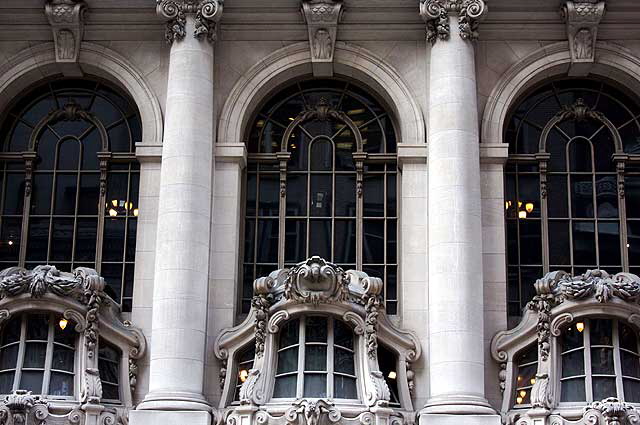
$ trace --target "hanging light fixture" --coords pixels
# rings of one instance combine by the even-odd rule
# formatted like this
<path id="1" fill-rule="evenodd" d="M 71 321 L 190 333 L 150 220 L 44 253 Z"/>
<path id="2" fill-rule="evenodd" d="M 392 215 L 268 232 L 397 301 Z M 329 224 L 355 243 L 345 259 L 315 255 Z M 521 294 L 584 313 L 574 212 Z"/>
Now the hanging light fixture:
<path id="1" fill-rule="evenodd" d="M 579 332 L 583 332 L 585 328 L 585 324 L 583 322 L 579 322 L 577 323 L 576 324 L 576 328 L 578 331 Z"/>
<path id="2" fill-rule="evenodd" d="M 249 374 L 248 371 L 249 370 L 243 369 L 239 371 L 239 378 L 242 383 L 244 383 L 247 379 Z"/>
<path id="3" fill-rule="evenodd" d="M 68 324 L 68 320 L 64 318 L 61 318 L 59 322 L 59 327 L 64 331 Z"/>
<path id="4" fill-rule="evenodd" d="M 518 213 L 518 217 L 521 219 L 526 219 L 527 217 L 527 212 L 524 210 L 520 210 Z"/>
<path id="5" fill-rule="evenodd" d="M 534 204 L 531 202 L 525 204 L 525 209 L 527 213 L 531 213 L 534 209 Z"/>

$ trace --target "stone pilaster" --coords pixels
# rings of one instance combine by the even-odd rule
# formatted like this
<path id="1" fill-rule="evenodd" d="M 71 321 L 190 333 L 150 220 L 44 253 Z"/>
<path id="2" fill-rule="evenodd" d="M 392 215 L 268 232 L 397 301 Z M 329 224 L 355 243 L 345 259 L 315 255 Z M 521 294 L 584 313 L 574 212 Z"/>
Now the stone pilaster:
<path id="1" fill-rule="evenodd" d="M 422 0 L 420 13 L 427 24 L 427 37 L 432 44 L 430 48 L 428 150 L 428 270 L 429 318 L 428 323 L 430 396 L 420 416 L 421 423 L 460 423 L 460 415 L 465 415 L 463 423 L 499 424 L 500 419 L 484 397 L 483 285 L 479 137 L 473 40 L 478 36 L 478 23 L 486 8 L 483 0 Z"/>
<path id="2" fill-rule="evenodd" d="M 222 12 L 222 2 L 214 0 L 158 0 L 158 13 L 168 20 L 167 39 L 171 44 L 165 123 L 159 196 L 150 358 L 150 377 L 149 392 L 136 411 L 131 412 L 131 424 L 182 424 L 207 425 L 211 423 L 211 407 L 203 395 L 210 241 L 214 133 L 213 135 L 213 72 L 215 29 Z"/>

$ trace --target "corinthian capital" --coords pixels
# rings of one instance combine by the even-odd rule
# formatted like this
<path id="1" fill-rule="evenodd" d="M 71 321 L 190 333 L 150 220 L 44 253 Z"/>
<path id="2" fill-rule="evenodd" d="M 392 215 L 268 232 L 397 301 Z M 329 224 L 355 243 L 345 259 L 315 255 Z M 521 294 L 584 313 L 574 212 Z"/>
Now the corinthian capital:
<path id="1" fill-rule="evenodd" d="M 450 14 L 455 12 L 458 16 L 458 31 L 461 38 L 468 40 L 474 40 L 478 38 L 478 26 L 487 9 L 485 0 L 420 0 L 420 14 L 427 25 L 427 38 L 429 42 L 434 43 L 438 40 L 447 40 L 450 36 Z"/>
<path id="2" fill-rule="evenodd" d="M 207 37 L 205 38 L 212 42 L 216 40 L 216 25 L 220 20 L 222 13 L 224 0 L 157 0 L 157 13 L 167 20 L 165 36 L 168 43 L 183 39 L 186 34 L 186 14 L 195 14 L 195 24 L 194 37 L 199 38 Z"/>

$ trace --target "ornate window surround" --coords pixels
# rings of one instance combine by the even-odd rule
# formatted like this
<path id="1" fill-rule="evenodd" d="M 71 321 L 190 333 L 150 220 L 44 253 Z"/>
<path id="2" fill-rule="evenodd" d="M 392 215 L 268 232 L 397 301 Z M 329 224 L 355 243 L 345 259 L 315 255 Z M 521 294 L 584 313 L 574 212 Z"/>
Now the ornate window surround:
<path id="1" fill-rule="evenodd" d="M 614 398 L 582 404 L 559 402 L 561 352 L 559 338 L 564 328 L 585 318 L 601 317 L 615 319 L 628 324 L 636 330 L 640 330 L 640 308 L 637 301 L 640 296 L 640 277 L 629 273 L 610 275 L 604 270 L 589 270 L 585 274 L 573 277 L 562 271 L 551 272 L 535 282 L 536 295 L 528 304 L 524 315 L 517 327 L 496 334 L 491 343 L 491 355 L 501 366 L 499 376 L 503 399 L 501 413 L 506 424 L 552 423 L 560 425 L 577 420 L 577 424 L 596 423 L 603 418 L 609 424 L 611 414 L 618 409 L 622 418 L 634 415 L 638 417 L 637 405 L 621 402 Z M 531 409 L 514 408 L 516 360 L 518 354 L 537 341 L 538 349 L 538 364 L 535 383 L 531 391 Z"/>
<path id="2" fill-rule="evenodd" d="M 18 267 L 11 267 L 0 272 L 0 327 L 11 317 L 36 311 L 53 313 L 76 323 L 75 330 L 79 335 L 77 350 L 80 360 L 76 375 L 76 382 L 80 384 L 76 392 L 81 397 L 73 400 L 48 400 L 46 396 L 38 396 L 20 390 L 6 396 L 0 404 L 0 418 L 12 415 L 15 423 L 16 414 L 23 420 L 30 416 L 52 424 L 93 420 L 117 423 L 121 418 L 126 417 L 133 406 L 132 394 L 135 389 L 138 369 L 137 362 L 145 353 L 146 341 L 140 329 L 120 319 L 120 306 L 104 293 L 105 283 L 95 270 L 87 268 L 76 268 L 72 273 L 60 272 L 54 266 L 45 265 L 29 270 Z M 116 404 L 102 402 L 102 387 L 98 369 L 98 346 L 100 338 L 122 349 L 120 364 L 120 402 Z"/>
<path id="3" fill-rule="evenodd" d="M 396 422 L 413 415 L 411 396 L 414 374 L 410 365 L 420 357 L 421 349 L 417 337 L 411 332 L 396 328 L 388 319 L 381 304 L 382 280 L 354 270 L 347 271 L 318 257 L 312 257 L 291 268 L 276 270 L 269 275 L 255 280 L 252 307 L 245 321 L 239 325 L 222 331 L 215 342 L 215 354 L 222 361 L 221 378 L 222 395 L 219 408 L 227 410 L 225 416 L 244 423 L 279 423 L 284 418 L 287 423 L 300 423 L 301 416 L 315 412 L 319 415 L 327 414 L 330 422 L 344 421 L 358 423 L 366 418 Z M 271 399 L 270 393 L 274 383 L 280 326 L 286 321 L 303 315 L 322 315 L 339 319 L 352 326 L 355 336 L 356 373 L 358 377 L 360 400 L 305 399 Z M 398 356 L 397 377 L 401 408 L 389 409 L 389 389 L 378 366 L 377 354 L 378 340 Z M 253 367 L 240 390 L 240 403 L 233 402 L 237 376 L 226 372 L 237 370 L 236 357 L 248 344 L 255 344 L 256 350 Z M 267 375 L 261 371 L 273 371 Z"/>

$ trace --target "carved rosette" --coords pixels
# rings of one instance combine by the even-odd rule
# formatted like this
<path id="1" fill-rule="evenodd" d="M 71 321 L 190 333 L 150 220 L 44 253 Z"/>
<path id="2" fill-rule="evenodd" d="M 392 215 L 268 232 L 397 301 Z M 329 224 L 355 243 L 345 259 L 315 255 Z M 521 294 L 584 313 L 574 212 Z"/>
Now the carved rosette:
<path id="1" fill-rule="evenodd" d="M 301 6 L 301 12 L 307 26 L 313 70 L 315 76 L 331 76 L 333 73 L 333 59 L 337 34 L 337 29 L 343 14 L 343 7 L 342 0 L 303 0 Z"/>
<path id="2" fill-rule="evenodd" d="M 438 40 L 448 40 L 451 34 L 450 23 L 450 14 L 454 13 L 458 15 L 458 31 L 461 38 L 472 41 L 478 38 L 478 30 L 479 24 L 486 12 L 487 8 L 484 0 L 421 0 L 420 7 L 420 14 L 427 26 L 427 40 L 433 44 Z"/>
<path id="3" fill-rule="evenodd" d="M 49 0 L 45 5 L 45 15 L 46 15 L 52 30 L 55 47 L 56 62 L 68 62 L 75 63 L 78 59 L 83 34 L 85 13 L 87 9 L 86 2 L 79 0 Z"/>
<path id="4" fill-rule="evenodd" d="M 157 4 L 157 13 L 167 20 L 165 34 L 165 38 L 170 45 L 175 41 L 184 39 L 186 35 L 186 30 L 187 14 L 195 15 L 195 27 L 193 36 L 199 39 L 205 38 L 211 42 L 215 41 L 217 37 L 217 24 L 220 20 L 222 15 L 224 0 L 156 0 Z"/>
<path id="5" fill-rule="evenodd" d="M 586 75 L 591 67 L 583 65 L 593 63 L 595 58 L 595 51 L 597 36 L 598 26 L 605 13 L 606 6 L 604 1 L 593 0 L 573 1 L 569 0 L 564 3 L 561 9 L 561 14 L 566 24 L 567 34 L 571 56 L 572 68 L 569 73 L 572 75 Z"/>

